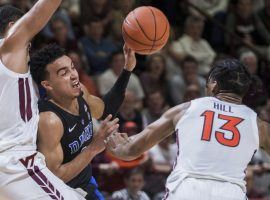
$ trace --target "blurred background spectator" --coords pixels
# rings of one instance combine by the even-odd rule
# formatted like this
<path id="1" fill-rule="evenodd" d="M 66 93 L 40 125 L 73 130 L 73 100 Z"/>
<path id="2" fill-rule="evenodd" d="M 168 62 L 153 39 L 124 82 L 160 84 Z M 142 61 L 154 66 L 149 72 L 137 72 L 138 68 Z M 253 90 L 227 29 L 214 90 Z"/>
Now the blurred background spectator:
<path id="1" fill-rule="evenodd" d="M 80 80 L 86 87 L 91 94 L 102 97 L 112 86 L 123 69 L 124 63 L 124 57 L 122 49 L 124 43 L 121 29 L 124 18 L 131 10 L 139 6 L 153 6 L 162 10 L 168 18 L 171 25 L 170 38 L 166 46 L 158 53 L 148 56 L 137 55 L 137 66 L 130 79 L 125 99 L 119 111 L 118 116 L 120 120 L 120 131 L 133 135 L 143 130 L 145 126 L 153 122 L 172 106 L 204 96 L 205 79 L 214 61 L 223 58 L 238 58 L 245 64 L 252 75 L 254 80 L 248 94 L 244 97 L 244 103 L 256 111 L 261 119 L 270 122 L 270 0 L 188 0 L 184 1 L 174 0 L 117 0 L 113 1 L 105 0 L 64 0 L 61 6 L 48 24 L 32 43 L 32 51 L 41 47 L 45 44 L 52 42 L 56 43 L 65 48 L 79 74 Z M 118 160 L 105 151 L 94 158 L 93 165 L 93 173 L 107 199 L 125 199 L 126 193 L 137 199 L 148 199 L 161 200 L 164 194 L 166 178 L 170 172 L 177 153 L 177 143 L 173 134 L 136 160 L 129 162 Z M 260 150 L 256 153 L 247 169 L 247 187 L 249 200 L 265 200 L 270 199 L 270 157 Z M 31 8 L 35 0 L 0 0 L 0 5 L 11 4 L 21 9 L 25 12 Z M 139 170 L 133 168 L 143 168 L 144 174 Z M 131 174 L 125 180 L 126 174 Z"/>

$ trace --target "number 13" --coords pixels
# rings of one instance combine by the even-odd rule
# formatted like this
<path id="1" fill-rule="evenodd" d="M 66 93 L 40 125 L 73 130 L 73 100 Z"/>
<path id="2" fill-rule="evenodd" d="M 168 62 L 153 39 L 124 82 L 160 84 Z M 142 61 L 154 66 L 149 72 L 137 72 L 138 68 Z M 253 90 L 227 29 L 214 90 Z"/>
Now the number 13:
<path id="1" fill-rule="evenodd" d="M 230 131 L 232 134 L 232 138 L 228 139 L 224 137 L 225 132 L 215 131 L 215 136 L 217 141 L 221 144 L 230 147 L 237 147 L 240 141 L 240 133 L 237 127 L 236 126 L 240 124 L 244 119 L 242 119 L 237 117 L 229 116 L 221 114 L 218 114 L 218 119 L 219 119 L 227 121 L 224 125 L 219 128 L 222 130 Z M 216 112 L 208 110 L 203 113 L 200 115 L 204 117 L 204 124 L 203 128 L 202 137 L 201 139 L 205 141 L 210 141 L 211 137 L 215 113 Z"/>

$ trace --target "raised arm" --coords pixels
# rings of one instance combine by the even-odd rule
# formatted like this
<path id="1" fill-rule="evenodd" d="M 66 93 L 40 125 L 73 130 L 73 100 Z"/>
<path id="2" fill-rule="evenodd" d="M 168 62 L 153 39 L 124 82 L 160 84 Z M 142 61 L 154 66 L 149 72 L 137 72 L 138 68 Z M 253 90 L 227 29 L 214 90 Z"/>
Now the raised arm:
<path id="1" fill-rule="evenodd" d="M 259 129 L 259 133 L 260 147 L 263 149 L 270 155 L 270 124 L 266 122 L 261 120 L 258 117 L 257 121 Z"/>
<path id="2" fill-rule="evenodd" d="M 91 143 L 77 156 L 71 161 L 63 164 L 63 150 L 60 142 L 63 135 L 64 129 L 61 120 L 57 116 L 57 115 L 51 112 L 45 112 L 40 114 L 40 117 L 38 133 L 38 150 L 43 153 L 46 159 L 46 163 L 48 168 L 57 176 L 65 182 L 68 182 L 78 175 L 85 167 L 89 164 L 96 154 L 100 153 L 105 148 L 103 142 L 106 134 L 118 128 L 117 119 L 109 123 L 108 123 L 112 117 L 110 116 L 105 119 L 98 131 L 100 133 L 95 135 Z"/>
<path id="3" fill-rule="evenodd" d="M 59 6 L 62 1 L 63 0 L 39 0 L 27 13 L 12 26 L 5 37 L 5 39 L 11 47 L 8 48 L 21 48 L 17 46 L 23 46 L 28 45 L 28 44 L 33 37 L 46 25 L 51 17 Z"/>
<path id="4" fill-rule="evenodd" d="M 29 43 L 34 36 L 45 26 L 51 17 L 59 6 L 62 0 L 40 0 L 31 8 L 32 9 L 28 12 L 11 26 L 11 27 L 4 36 L 3 41 L 0 46 L 1 52 L 1 58 L 3 62 L 7 67 L 16 72 L 20 73 L 24 73 L 28 69 L 27 64 L 28 47 Z M 18 61 L 12 61 L 12 59 Z"/>
<path id="5" fill-rule="evenodd" d="M 135 159 L 155 145 L 161 141 L 174 132 L 176 123 L 177 123 L 186 111 L 190 104 L 191 103 L 185 103 L 180 105 L 179 105 L 170 109 L 163 114 L 159 119 L 146 127 L 143 131 L 138 134 L 128 138 L 122 133 L 115 133 L 108 137 L 106 141 L 106 146 L 109 151 L 117 157 L 124 160 L 131 160 Z"/>
<path id="6" fill-rule="evenodd" d="M 115 83 L 112 87 L 109 92 L 105 94 L 103 98 L 101 99 L 92 95 L 88 93 L 85 87 L 83 86 L 84 97 L 87 101 L 90 107 L 92 114 L 93 117 L 97 119 L 104 119 L 107 115 L 111 114 L 114 116 L 117 114 L 118 110 L 121 105 L 123 101 L 125 96 L 125 92 L 131 75 L 131 71 L 135 68 L 136 64 L 136 60 L 135 53 L 129 48 L 125 45 L 124 45 L 123 49 L 125 57 L 125 64 L 124 68 L 122 72 Z"/>

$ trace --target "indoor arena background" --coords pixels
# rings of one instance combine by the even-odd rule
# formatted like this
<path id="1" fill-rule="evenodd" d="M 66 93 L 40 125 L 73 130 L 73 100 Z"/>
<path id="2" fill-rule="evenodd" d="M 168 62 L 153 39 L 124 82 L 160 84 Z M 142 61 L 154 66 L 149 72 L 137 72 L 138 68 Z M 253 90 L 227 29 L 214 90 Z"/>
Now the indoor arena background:
<path id="1" fill-rule="evenodd" d="M 147 125 L 160 117 L 163 112 L 173 106 L 205 95 L 204 90 L 207 74 L 211 67 L 212 63 L 219 59 L 230 57 L 237 58 L 244 62 L 250 71 L 262 84 L 251 87 L 249 94 L 245 98 L 245 104 L 254 109 L 262 119 L 270 122 L 270 0 L 192 0 L 186 1 L 174 0 L 64 0 L 62 5 L 47 26 L 33 41 L 31 51 L 38 49 L 48 43 L 54 42 L 65 48 L 75 64 L 80 76 L 80 80 L 93 95 L 102 96 L 110 89 L 123 67 L 124 59 L 122 51 L 123 41 L 121 31 L 122 22 L 129 11 L 138 6 L 149 5 L 159 8 L 166 14 L 171 25 L 171 35 L 168 43 L 159 53 L 149 56 L 137 56 L 137 66 L 129 84 L 125 100 L 119 111 L 120 131 L 131 135 L 140 131 Z M 170 137 L 136 160 L 129 162 L 122 162 L 112 157 L 106 152 L 97 155 L 92 163 L 93 169 L 93 174 L 97 179 L 100 189 L 108 199 L 112 199 L 112 193 L 125 187 L 137 187 L 145 192 L 154 200 L 162 199 L 166 179 L 172 168 L 173 163 L 177 153 L 177 147 L 174 137 Z M 254 156 L 246 172 L 248 196 L 250 200 L 263 200 L 270 198 L 270 157 L 262 151 L 258 151 Z M 32 6 L 34 1 L 28 0 L 0 0 L 1 5 L 10 3 L 26 12 Z M 132 169 L 138 167 L 144 171 L 144 185 L 142 179 L 135 182 L 128 180 L 124 181 L 124 177 Z M 94 127 L 98 127 L 97 121 Z"/>

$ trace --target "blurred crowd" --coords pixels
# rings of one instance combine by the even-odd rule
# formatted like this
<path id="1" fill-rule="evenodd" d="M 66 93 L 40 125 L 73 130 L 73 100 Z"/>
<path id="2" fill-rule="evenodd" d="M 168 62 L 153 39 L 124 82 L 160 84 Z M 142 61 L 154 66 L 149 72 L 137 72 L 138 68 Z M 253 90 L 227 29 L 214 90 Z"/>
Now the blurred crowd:
<path id="1" fill-rule="evenodd" d="M 46 27 L 35 39 L 32 43 L 31 52 L 49 43 L 56 43 L 65 48 L 79 72 L 80 80 L 93 95 L 102 96 L 109 90 L 116 80 L 124 65 L 124 57 L 122 49 L 124 42 L 122 38 L 121 26 L 126 15 L 133 9 L 139 6 L 148 5 L 156 7 L 162 10 L 168 18 L 171 26 L 171 34 L 167 45 L 158 53 L 148 56 L 137 55 L 137 66 L 130 79 L 125 99 L 120 109 L 118 116 L 120 120 L 120 131 L 132 135 L 141 131 L 146 126 L 160 117 L 164 111 L 173 106 L 205 95 L 204 89 L 208 72 L 216 60 L 232 57 L 240 59 L 247 67 L 256 80 L 256 85 L 252 85 L 248 94 L 244 99 L 244 103 L 256 111 L 262 120 L 270 121 L 270 0 L 137 0 L 63 0 L 63 3 Z M 100 188 L 108 199 L 124 200 L 129 199 L 144 200 L 149 199 L 160 200 L 164 195 L 166 178 L 171 171 L 177 152 L 177 145 L 174 134 L 136 160 L 129 162 L 119 160 L 111 155 L 106 151 L 96 157 L 92 163 L 94 175 L 97 179 Z M 263 200 L 270 199 L 270 157 L 260 149 L 254 156 L 246 171 L 247 191 L 250 200 Z M 0 5 L 8 3 L 14 5 L 24 11 L 29 11 L 35 0 L 0 0 Z"/>

